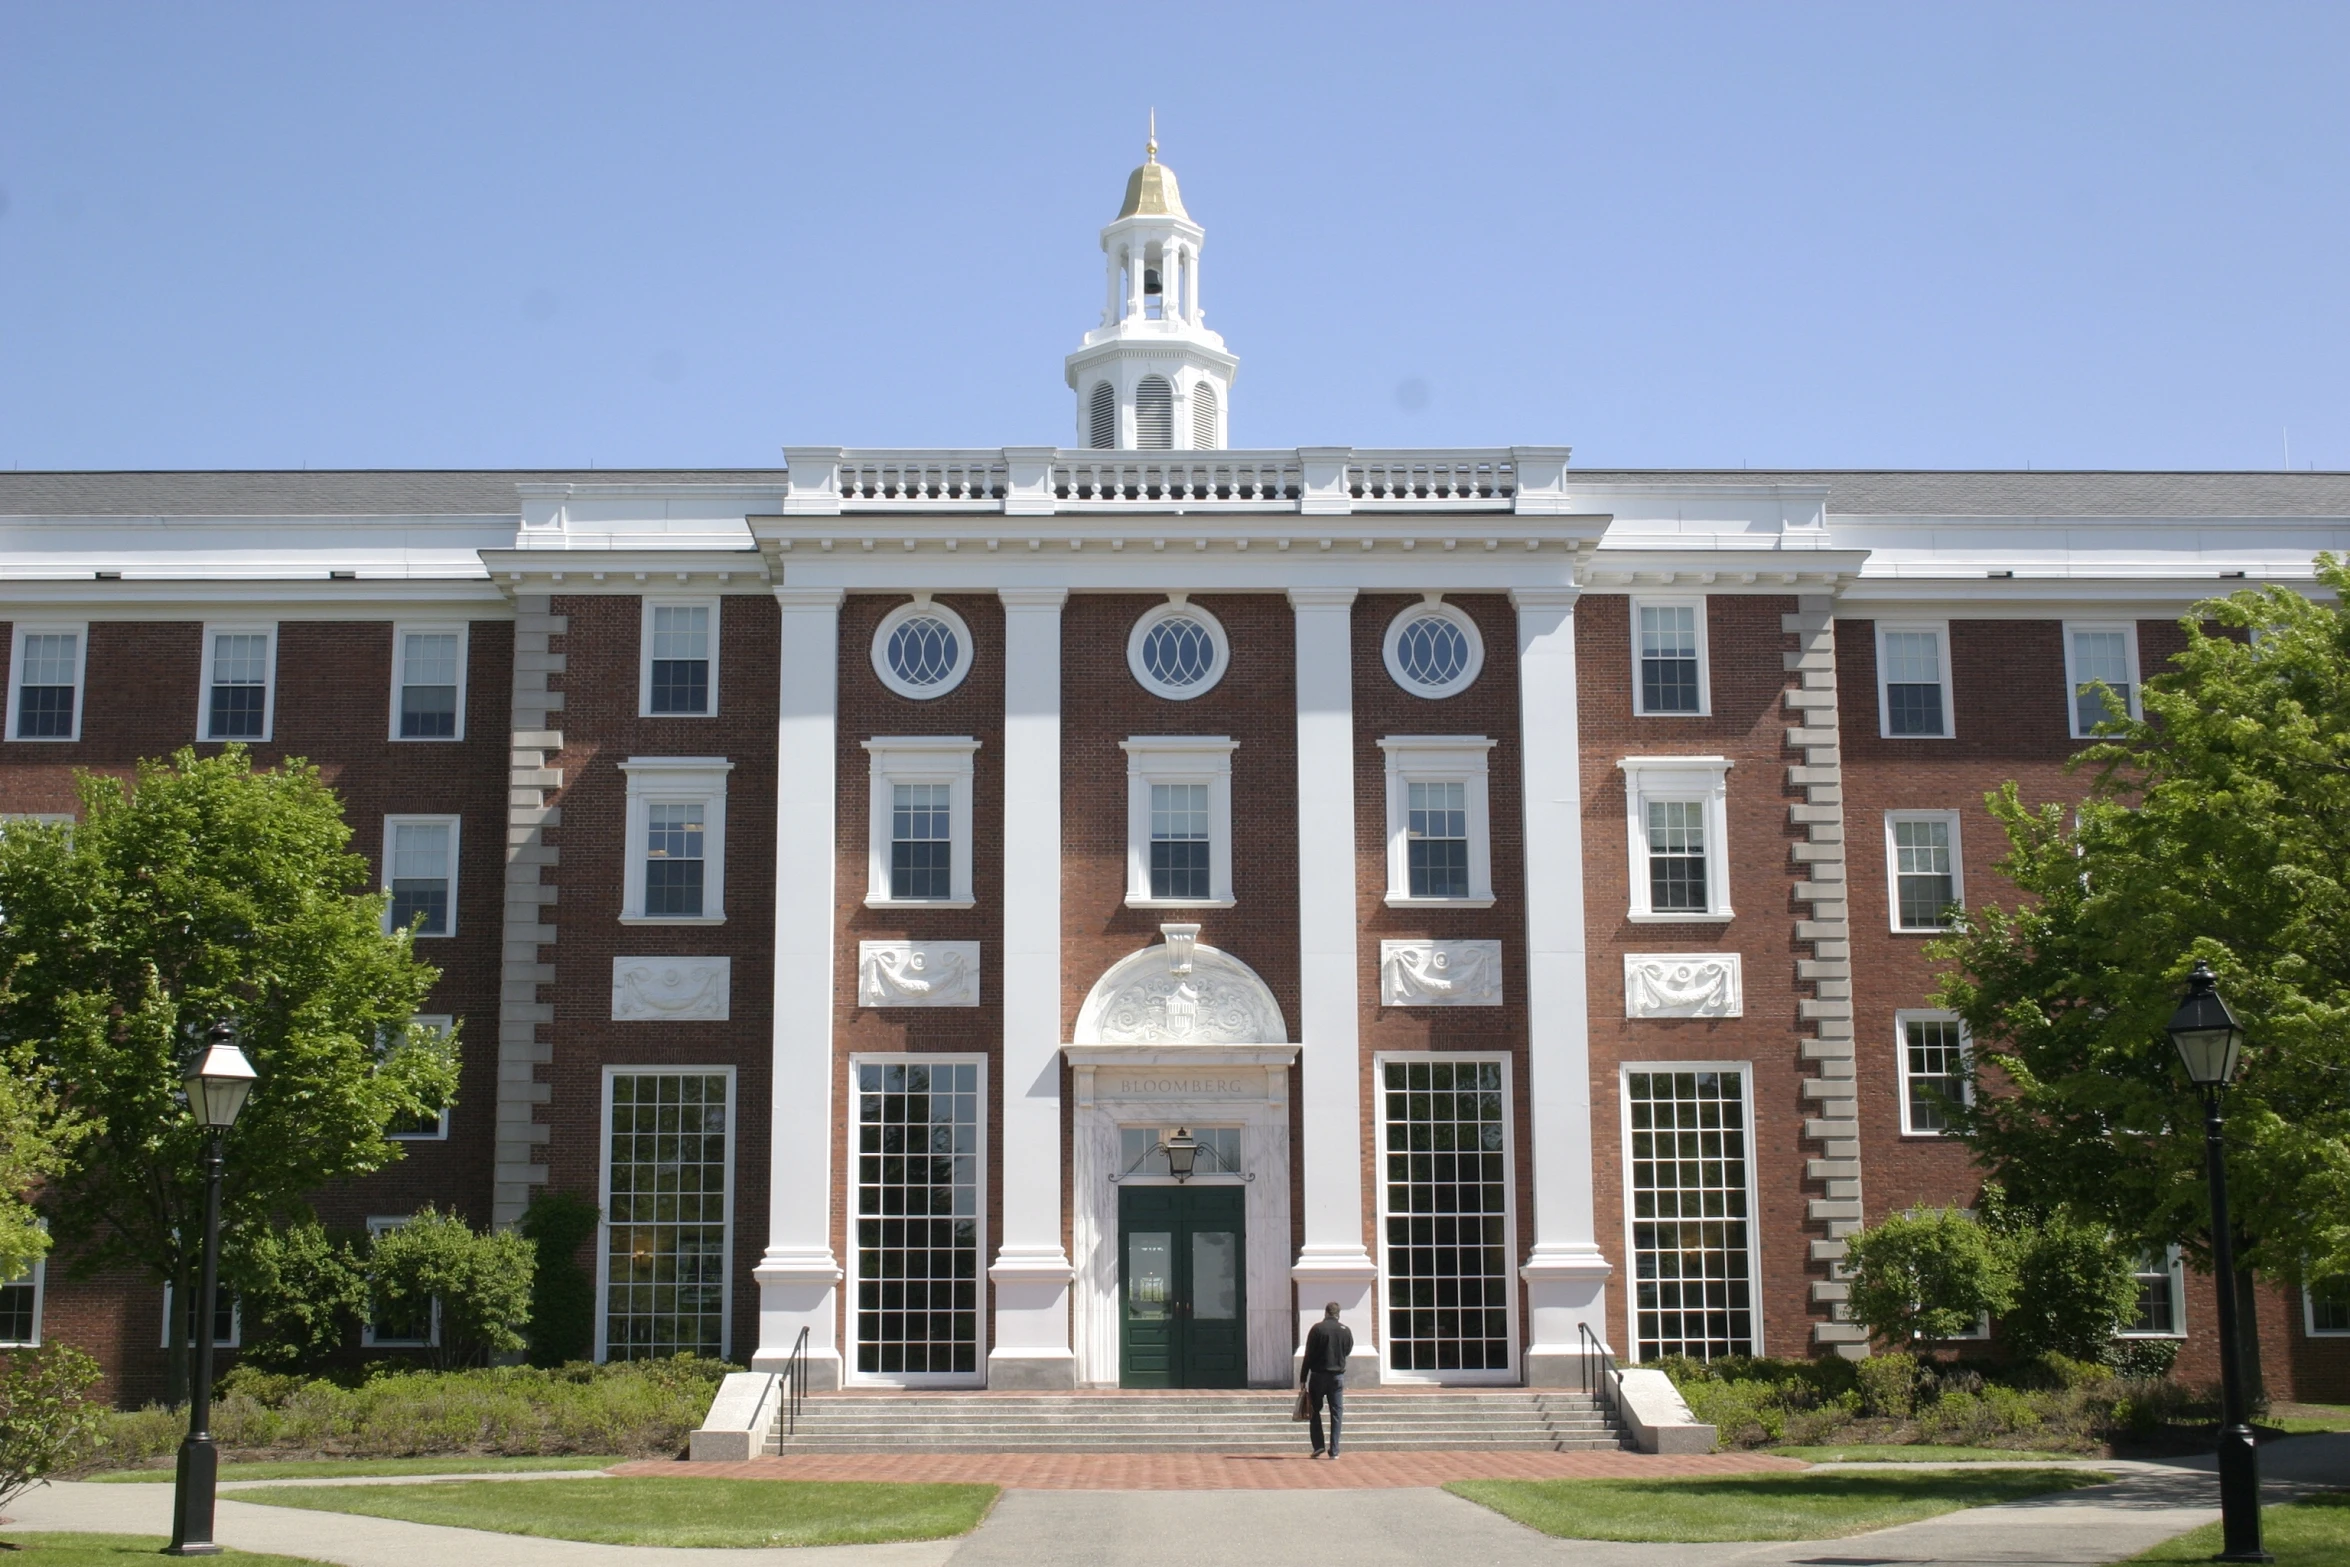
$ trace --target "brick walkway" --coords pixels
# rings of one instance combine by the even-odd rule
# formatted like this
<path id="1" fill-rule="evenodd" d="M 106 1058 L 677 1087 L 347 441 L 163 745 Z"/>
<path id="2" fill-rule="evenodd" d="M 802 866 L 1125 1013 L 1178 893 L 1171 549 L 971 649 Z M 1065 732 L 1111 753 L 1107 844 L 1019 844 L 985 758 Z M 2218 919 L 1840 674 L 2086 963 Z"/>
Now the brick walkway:
<path id="1" fill-rule="evenodd" d="M 1661 1456 L 1622 1452 L 1433 1451 L 1353 1453 L 1335 1462 L 1295 1457 L 1227 1457 L 1181 1454 L 942 1454 L 938 1453 L 806 1454 L 736 1463 L 698 1463 L 651 1460 L 615 1466 L 614 1475 L 796 1480 L 990 1483 L 1028 1490 L 1309 1490 L 1429 1487 L 1460 1479 L 1665 1478 L 1805 1468 L 1800 1461 L 1752 1453 Z"/>

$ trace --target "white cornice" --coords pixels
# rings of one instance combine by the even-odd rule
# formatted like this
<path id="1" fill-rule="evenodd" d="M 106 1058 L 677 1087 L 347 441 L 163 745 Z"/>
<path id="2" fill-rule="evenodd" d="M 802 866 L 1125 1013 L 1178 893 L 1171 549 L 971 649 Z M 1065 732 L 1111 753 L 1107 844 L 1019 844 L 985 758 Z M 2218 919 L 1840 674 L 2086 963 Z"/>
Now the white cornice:
<path id="1" fill-rule="evenodd" d="M 757 552 L 739 547 L 727 550 L 707 549 L 484 549 L 479 556 L 492 582 L 504 594 L 555 592 L 582 595 L 640 595 L 647 592 L 686 587 L 745 594 L 766 594 L 774 583 L 767 560 Z"/>

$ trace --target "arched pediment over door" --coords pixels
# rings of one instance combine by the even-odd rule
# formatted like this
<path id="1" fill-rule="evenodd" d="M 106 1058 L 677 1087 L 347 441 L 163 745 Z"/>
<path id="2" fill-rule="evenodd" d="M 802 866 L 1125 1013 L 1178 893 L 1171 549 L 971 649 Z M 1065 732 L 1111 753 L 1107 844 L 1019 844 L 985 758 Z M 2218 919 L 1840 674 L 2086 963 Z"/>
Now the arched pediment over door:
<path id="1" fill-rule="evenodd" d="M 1196 924 L 1163 924 L 1164 943 L 1140 949 L 1105 970 L 1086 998 L 1075 1022 L 1073 1044 L 1286 1044 L 1289 1040 L 1282 1012 L 1270 989 L 1248 965 L 1218 949 L 1196 942 Z"/>

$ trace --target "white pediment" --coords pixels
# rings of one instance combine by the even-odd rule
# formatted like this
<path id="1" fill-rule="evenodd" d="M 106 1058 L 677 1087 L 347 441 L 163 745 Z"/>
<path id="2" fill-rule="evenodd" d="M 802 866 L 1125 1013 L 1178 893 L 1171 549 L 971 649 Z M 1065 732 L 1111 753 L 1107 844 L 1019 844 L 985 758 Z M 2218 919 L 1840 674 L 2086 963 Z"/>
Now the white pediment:
<path id="1" fill-rule="evenodd" d="M 1289 1038 L 1279 1005 L 1261 978 L 1241 960 L 1196 941 L 1197 925 L 1162 926 L 1168 941 L 1136 951 L 1106 970 L 1089 993 L 1076 1020 L 1073 1044 L 1286 1044 Z"/>

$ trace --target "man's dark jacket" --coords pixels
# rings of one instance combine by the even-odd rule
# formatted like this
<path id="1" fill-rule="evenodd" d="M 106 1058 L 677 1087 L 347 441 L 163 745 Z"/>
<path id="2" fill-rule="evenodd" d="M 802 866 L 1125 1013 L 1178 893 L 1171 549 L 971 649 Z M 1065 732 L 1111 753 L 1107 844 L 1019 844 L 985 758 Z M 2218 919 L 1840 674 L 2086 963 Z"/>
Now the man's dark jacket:
<path id="1" fill-rule="evenodd" d="M 1343 1376 L 1353 1348 L 1353 1333 L 1343 1322 L 1325 1317 L 1310 1329 L 1305 1342 L 1302 1369 L 1308 1373 L 1319 1372 Z"/>

